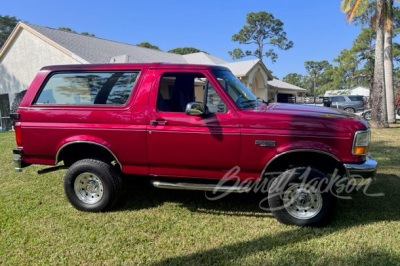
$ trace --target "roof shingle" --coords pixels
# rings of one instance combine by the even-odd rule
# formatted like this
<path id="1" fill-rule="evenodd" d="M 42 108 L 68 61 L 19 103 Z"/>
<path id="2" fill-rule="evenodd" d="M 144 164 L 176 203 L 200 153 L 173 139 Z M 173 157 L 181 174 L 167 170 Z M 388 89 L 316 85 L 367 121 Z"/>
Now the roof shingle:
<path id="1" fill-rule="evenodd" d="M 129 63 L 143 63 L 158 62 L 181 63 L 187 63 L 181 55 L 173 54 L 133 45 L 84 35 L 50 28 L 31 24 L 26 24 L 30 27 L 44 36 L 60 45 L 71 52 L 89 62 L 90 63 L 110 63 L 111 58 L 122 55 L 129 55 Z"/>

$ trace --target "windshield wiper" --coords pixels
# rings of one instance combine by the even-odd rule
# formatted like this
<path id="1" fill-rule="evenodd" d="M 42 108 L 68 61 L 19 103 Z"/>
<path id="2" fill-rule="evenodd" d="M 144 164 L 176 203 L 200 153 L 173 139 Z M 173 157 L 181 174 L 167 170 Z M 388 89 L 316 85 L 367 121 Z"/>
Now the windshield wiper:
<path id="1" fill-rule="evenodd" d="M 267 105 L 269 105 L 269 103 L 263 99 L 259 97 L 257 97 L 258 100 Z"/>
<path id="2" fill-rule="evenodd" d="M 243 108 L 251 107 L 252 105 L 249 103 L 256 103 L 257 101 L 258 100 L 247 99 L 249 100 L 245 100 L 241 101 L 239 105 L 242 106 L 243 104 L 247 104 L 249 106 L 243 106 Z M 255 105 L 256 107 L 256 104 Z"/>

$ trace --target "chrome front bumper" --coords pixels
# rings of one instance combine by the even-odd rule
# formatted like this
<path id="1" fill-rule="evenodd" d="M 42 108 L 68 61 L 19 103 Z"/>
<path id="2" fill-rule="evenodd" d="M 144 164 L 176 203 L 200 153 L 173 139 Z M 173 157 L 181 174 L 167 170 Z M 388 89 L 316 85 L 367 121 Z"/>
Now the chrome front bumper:
<path id="1" fill-rule="evenodd" d="M 344 166 L 346 170 L 346 174 L 349 179 L 349 183 L 353 184 L 362 185 L 366 185 L 370 183 L 375 176 L 376 175 L 377 167 L 377 163 L 372 157 L 368 156 L 365 162 L 360 164 L 344 164 Z"/>

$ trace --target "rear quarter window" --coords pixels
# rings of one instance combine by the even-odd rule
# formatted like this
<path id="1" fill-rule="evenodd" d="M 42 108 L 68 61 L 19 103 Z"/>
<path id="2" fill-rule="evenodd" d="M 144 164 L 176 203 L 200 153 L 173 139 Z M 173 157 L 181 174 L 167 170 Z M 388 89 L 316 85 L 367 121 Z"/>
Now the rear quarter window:
<path id="1" fill-rule="evenodd" d="M 51 75 L 37 96 L 34 104 L 39 105 L 125 105 L 132 93 L 135 84 L 139 75 L 139 71 L 132 71 L 128 72 L 91 72 L 57 73 Z"/>

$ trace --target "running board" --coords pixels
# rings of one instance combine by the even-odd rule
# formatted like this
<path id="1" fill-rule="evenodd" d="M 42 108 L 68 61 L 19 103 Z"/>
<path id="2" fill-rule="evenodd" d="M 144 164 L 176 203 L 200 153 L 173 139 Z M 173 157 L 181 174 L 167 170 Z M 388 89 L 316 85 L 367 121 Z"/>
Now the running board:
<path id="1" fill-rule="evenodd" d="M 69 168 L 63 165 L 57 165 L 59 166 L 55 166 L 43 169 L 38 170 L 37 172 L 39 175 L 48 173 L 59 170 L 64 169 L 65 169 Z"/>
<path id="2" fill-rule="evenodd" d="M 248 192 L 252 189 L 251 188 L 247 186 L 220 186 L 216 184 L 207 184 L 185 183 L 175 183 L 156 181 L 151 181 L 151 182 L 154 187 L 168 189 L 192 190 L 208 191 L 223 192 L 240 193 L 244 193 Z"/>

